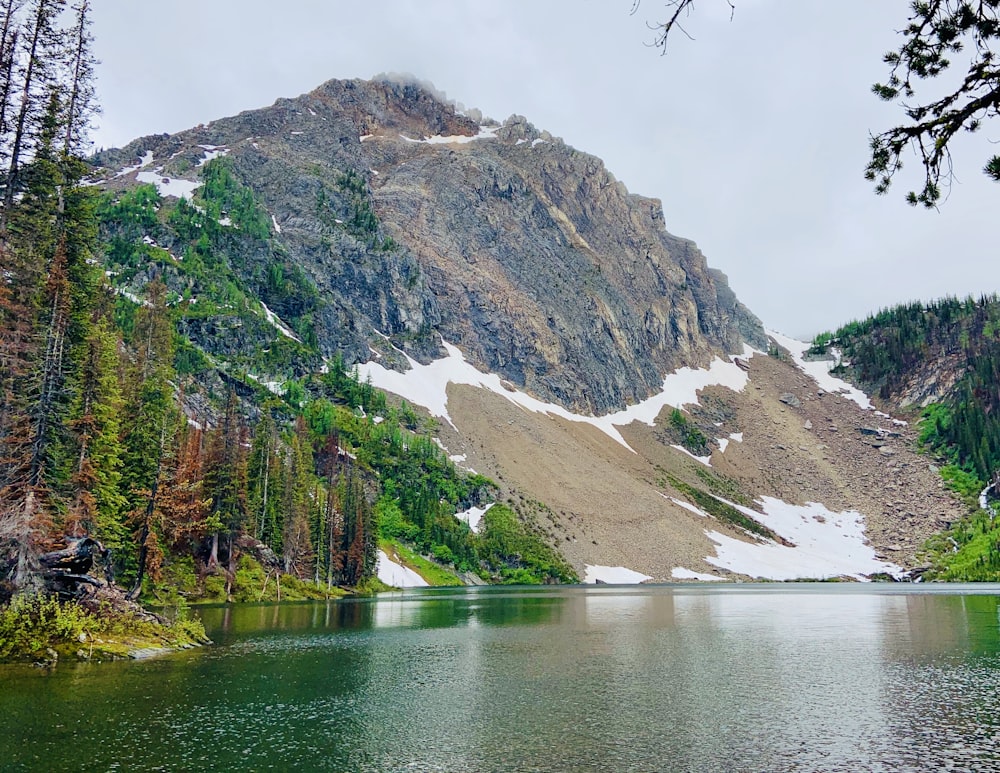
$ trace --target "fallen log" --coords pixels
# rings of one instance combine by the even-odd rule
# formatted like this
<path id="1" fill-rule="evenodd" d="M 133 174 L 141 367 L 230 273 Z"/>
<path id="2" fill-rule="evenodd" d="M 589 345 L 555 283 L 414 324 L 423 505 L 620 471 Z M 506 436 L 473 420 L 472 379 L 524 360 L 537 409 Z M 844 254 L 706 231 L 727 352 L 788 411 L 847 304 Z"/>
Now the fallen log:
<path id="1" fill-rule="evenodd" d="M 86 592 L 86 586 L 103 588 L 113 579 L 110 575 L 110 552 L 98 541 L 90 537 L 76 538 L 66 537 L 66 548 L 42 554 L 39 559 L 42 579 L 47 588 L 64 598 L 81 598 Z M 96 564 L 103 568 L 108 581 L 91 576 L 90 572 L 94 569 Z"/>

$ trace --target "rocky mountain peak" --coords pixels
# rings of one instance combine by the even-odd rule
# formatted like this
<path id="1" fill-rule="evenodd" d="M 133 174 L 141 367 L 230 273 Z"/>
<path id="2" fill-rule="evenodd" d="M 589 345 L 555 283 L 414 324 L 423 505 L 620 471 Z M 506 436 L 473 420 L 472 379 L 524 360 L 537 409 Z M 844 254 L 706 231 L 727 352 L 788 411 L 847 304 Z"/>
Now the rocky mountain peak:
<path id="1" fill-rule="evenodd" d="M 666 232 L 661 202 L 630 193 L 594 156 L 576 150 L 516 115 L 499 124 L 482 120 L 474 110 L 463 114 L 429 86 L 389 75 L 369 81 L 333 80 L 302 96 L 175 134 L 147 137 L 96 157 L 110 185 L 126 185 L 146 171 L 154 178 L 199 181 L 199 168 L 210 155 L 225 154 L 234 174 L 272 217 L 271 249 L 246 250 L 235 259 L 234 271 L 251 277 L 265 273 L 276 252 L 299 267 L 315 286 L 320 303 L 308 319 L 323 355 L 342 353 L 349 363 L 369 360 L 373 353 L 406 368 L 401 352 L 422 363 L 440 357 L 442 339 L 459 347 L 471 362 L 544 399 L 584 412 L 602 413 L 641 400 L 657 390 L 665 374 L 683 366 L 705 366 L 715 355 L 741 353 L 744 342 L 763 349 L 767 342 L 759 322 L 735 297 L 722 273 L 709 269 L 696 244 Z"/>

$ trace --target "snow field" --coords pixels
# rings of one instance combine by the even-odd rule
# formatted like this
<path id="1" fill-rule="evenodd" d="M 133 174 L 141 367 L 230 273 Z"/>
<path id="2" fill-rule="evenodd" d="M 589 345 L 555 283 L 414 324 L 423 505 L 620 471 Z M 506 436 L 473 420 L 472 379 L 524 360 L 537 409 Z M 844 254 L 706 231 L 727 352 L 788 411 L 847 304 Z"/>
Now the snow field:
<path id="1" fill-rule="evenodd" d="M 378 579 L 388 585 L 399 588 L 428 587 L 429 585 L 417 572 L 392 561 L 384 551 L 378 550 L 377 574 Z"/>
<path id="2" fill-rule="evenodd" d="M 162 197 L 171 197 L 190 199 L 196 189 L 203 184 L 199 181 L 193 181 L 177 178 L 163 177 L 162 172 L 162 167 L 158 167 L 151 172 L 141 171 L 137 173 L 136 178 L 138 182 L 154 184 Z"/>
<path id="3" fill-rule="evenodd" d="M 638 584 L 646 580 L 652 579 L 651 577 L 624 567 L 615 567 L 596 565 L 585 565 L 585 576 L 583 582 L 587 584 L 595 584 L 599 581 L 608 584 Z"/>
<path id="4" fill-rule="evenodd" d="M 732 502 L 727 503 L 771 529 L 794 545 L 789 547 L 770 541 L 748 543 L 713 530 L 706 530 L 706 535 L 717 545 L 716 554 L 705 559 L 709 564 L 755 578 L 778 580 L 848 576 L 861 580 L 874 573 L 903 574 L 903 567 L 878 559 L 865 537 L 863 516 L 857 511 L 832 512 L 822 504 L 810 502 L 803 506 L 793 505 L 771 497 L 761 497 L 762 514 Z"/>
<path id="5" fill-rule="evenodd" d="M 496 503 L 489 503 L 485 507 L 479 508 L 474 506 L 462 512 L 456 513 L 456 518 L 467 523 L 474 533 L 479 533 L 479 525 L 483 516 Z"/>
<path id="6" fill-rule="evenodd" d="M 464 384 L 489 390 L 528 411 L 552 415 L 574 422 L 590 424 L 630 451 L 634 451 L 616 428 L 637 421 L 653 426 L 656 417 L 665 406 L 677 407 L 698 403 L 697 392 L 707 386 L 718 385 L 741 392 L 747 384 L 748 374 L 732 362 L 717 357 L 708 368 L 696 369 L 684 367 L 665 377 L 659 393 L 621 411 L 596 417 L 573 413 L 559 405 L 544 402 L 518 390 L 511 391 L 503 386 L 499 375 L 478 371 L 456 346 L 441 340 L 448 355 L 423 366 L 404 353 L 411 369 L 403 373 L 391 370 L 372 361 L 359 366 L 359 376 L 362 380 L 370 378 L 373 385 L 425 408 L 434 416 L 445 420 L 454 427 L 447 409 L 447 384 Z M 751 347 L 745 346 L 743 357 L 749 357 L 754 353 Z"/>

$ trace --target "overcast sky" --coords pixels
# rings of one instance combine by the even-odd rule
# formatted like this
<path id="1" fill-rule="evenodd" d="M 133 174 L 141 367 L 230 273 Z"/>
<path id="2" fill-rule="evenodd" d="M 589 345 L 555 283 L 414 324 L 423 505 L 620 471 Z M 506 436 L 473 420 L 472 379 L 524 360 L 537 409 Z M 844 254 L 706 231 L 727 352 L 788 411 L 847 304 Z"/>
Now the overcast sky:
<path id="1" fill-rule="evenodd" d="M 770 327 L 803 338 L 902 301 L 1000 290 L 996 229 L 1000 185 L 988 182 L 979 171 L 1000 134 L 1000 124 L 989 125 L 978 140 L 956 149 L 957 184 L 938 213 L 908 207 L 901 196 L 918 183 L 916 159 L 887 197 L 876 197 L 863 177 L 869 133 L 890 127 L 899 110 L 871 96 L 870 85 L 886 74 L 880 56 L 893 45 L 905 19 L 908 0 L 737 0 L 732 22 L 726 0 L 700 0 L 687 26 L 695 41 L 677 36 L 667 57 L 647 45 L 654 39 L 645 23 L 666 17 L 664 0 L 647 0 L 630 16 L 632 0 L 410 0 L 343 2 L 328 0 L 172 0 L 168 3 L 104 0 L 94 4 L 99 96 L 104 109 L 95 137 L 97 147 L 120 146 L 143 134 L 176 131 L 305 92 L 332 78 L 369 78 L 381 72 L 404 72 L 432 82 L 450 98 L 500 120 L 516 112 L 578 149 L 598 156 L 632 192 L 662 199 L 668 231 L 697 241 L 711 266 L 724 270 L 738 296 Z"/>

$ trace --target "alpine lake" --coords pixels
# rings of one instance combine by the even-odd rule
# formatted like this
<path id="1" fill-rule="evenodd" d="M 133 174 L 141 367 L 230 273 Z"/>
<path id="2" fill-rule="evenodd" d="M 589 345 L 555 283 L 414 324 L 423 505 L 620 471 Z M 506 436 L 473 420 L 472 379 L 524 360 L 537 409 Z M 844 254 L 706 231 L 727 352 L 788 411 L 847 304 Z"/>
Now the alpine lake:
<path id="1" fill-rule="evenodd" d="M 51 671 L 25 666 L 0 666 L 0 771 L 193 771 L 197 770 L 396 771 L 987 771 L 1000 769 L 1000 586 L 830 583 L 421 589 L 341 601 L 195 608 L 215 645 L 138 661 L 60 664 Z"/>

